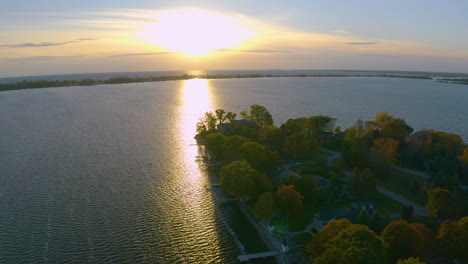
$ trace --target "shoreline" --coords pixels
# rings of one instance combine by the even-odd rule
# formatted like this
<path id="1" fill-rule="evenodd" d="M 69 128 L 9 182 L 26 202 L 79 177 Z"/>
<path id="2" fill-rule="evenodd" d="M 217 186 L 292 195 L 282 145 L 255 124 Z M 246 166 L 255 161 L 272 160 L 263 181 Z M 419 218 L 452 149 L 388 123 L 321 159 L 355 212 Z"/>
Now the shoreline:
<path id="1" fill-rule="evenodd" d="M 412 76 L 406 75 L 395 75 L 387 74 L 365 75 L 339 74 L 322 75 L 324 74 L 307 74 L 285 75 L 261 74 L 248 74 L 242 75 L 238 74 L 234 75 L 205 75 L 203 74 L 193 75 L 183 74 L 185 75 L 173 76 L 160 76 L 138 77 L 128 77 L 124 76 L 120 77 L 115 77 L 103 80 L 86 79 L 78 80 L 51 81 L 47 80 L 33 81 L 24 80 L 20 82 L 12 83 L 0 83 L 0 91 L 6 91 L 32 89 L 47 88 L 69 87 L 78 86 L 93 86 L 107 84 L 145 83 L 148 82 L 175 81 L 180 80 L 203 79 L 241 79 L 264 78 L 278 78 L 282 77 L 286 78 L 299 77 L 331 78 L 360 77 L 364 77 L 368 78 L 372 77 L 397 78 L 414 79 L 433 80 L 433 78 L 429 76 L 417 75 Z"/>

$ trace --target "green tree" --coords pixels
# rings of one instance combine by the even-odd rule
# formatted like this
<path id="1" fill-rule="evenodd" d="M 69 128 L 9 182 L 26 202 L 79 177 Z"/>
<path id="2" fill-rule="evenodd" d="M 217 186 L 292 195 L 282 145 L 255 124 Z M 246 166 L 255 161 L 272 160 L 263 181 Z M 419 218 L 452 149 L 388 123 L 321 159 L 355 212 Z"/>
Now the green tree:
<path id="1" fill-rule="evenodd" d="M 265 147 L 255 142 L 248 142 L 240 145 L 240 152 L 243 158 L 254 168 L 261 171 L 266 171 L 272 168 L 272 166 L 279 164 L 279 155 L 269 150 Z"/>
<path id="2" fill-rule="evenodd" d="M 243 161 L 236 161 L 228 165 L 226 165 L 221 168 L 220 179 L 220 183 L 223 190 L 232 195 L 239 198 L 243 198 L 257 191 L 257 187 L 256 183 L 259 177 L 259 173 L 255 169 L 251 168 L 247 162 Z"/>
<path id="3" fill-rule="evenodd" d="M 410 257 L 416 257 L 421 255 L 422 251 L 422 238 L 419 233 L 410 226 L 406 221 L 402 220 L 396 220 L 387 225 L 382 232 L 381 236 L 390 255 L 394 262 L 399 259 L 404 259 Z"/>
<path id="4" fill-rule="evenodd" d="M 221 124 L 222 123 L 226 120 L 226 111 L 223 109 L 217 109 L 215 112 L 217 118 L 219 123 Z"/>
<path id="5" fill-rule="evenodd" d="M 429 214 L 432 218 L 436 218 L 447 219 L 456 216 L 456 211 L 457 211 L 455 199 L 453 195 L 449 190 L 444 189 L 438 188 L 429 189 L 427 193 L 428 193 L 428 199 L 426 207 L 427 211 L 428 209 Z"/>
<path id="6" fill-rule="evenodd" d="M 369 225 L 371 221 L 371 217 L 369 215 L 368 211 L 366 209 L 362 209 L 359 214 L 356 220 L 358 224 Z"/>
<path id="7" fill-rule="evenodd" d="M 257 105 L 252 105 L 250 109 L 250 114 L 249 116 L 251 120 L 256 122 L 260 127 L 269 126 L 273 125 L 273 120 L 271 115 L 265 106 Z"/>
<path id="8" fill-rule="evenodd" d="M 427 264 L 424 262 L 420 261 L 420 259 L 418 258 L 409 258 L 407 259 L 402 260 L 404 259 L 402 259 L 398 260 L 397 264 Z"/>
<path id="9" fill-rule="evenodd" d="M 231 124 L 234 121 L 237 116 L 237 114 L 232 112 L 227 112 L 225 116 L 225 117 Z"/>
<path id="10" fill-rule="evenodd" d="M 297 133 L 287 136 L 286 141 L 284 147 L 284 152 L 295 160 L 302 158 L 305 158 L 311 151 L 311 143 L 310 141 L 304 133 Z"/>
<path id="11" fill-rule="evenodd" d="M 205 145 L 207 149 L 211 151 L 215 154 L 217 158 L 221 160 L 223 158 L 224 144 L 227 138 L 227 137 L 220 133 L 211 133 L 206 136 L 205 141 Z"/>
<path id="12" fill-rule="evenodd" d="M 260 220 L 266 220 L 271 219 L 276 209 L 276 205 L 275 200 L 273 193 L 269 192 L 265 192 L 267 193 L 262 194 L 258 200 L 255 204 L 254 209 L 254 213 L 257 219 Z"/>
<path id="13" fill-rule="evenodd" d="M 351 192 L 352 193 L 360 198 L 364 198 L 365 199 L 373 197 L 376 193 L 376 181 L 370 169 L 366 168 L 362 172 L 355 168 L 352 173 L 348 185 Z"/>
<path id="14" fill-rule="evenodd" d="M 324 253 L 314 260 L 314 264 L 334 264 L 338 263 L 343 264 L 365 264 L 386 263 L 387 257 L 386 252 L 381 239 L 372 231 L 367 226 L 361 225 L 351 225 L 351 226 L 343 230 L 326 245 L 326 249 Z"/>
<path id="15" fill-rule="evenodd" d="M 379 128 L 380 132 L 383 137 L 390 137 L 395 139 L 399 141 L 402 141 L 412 133 L 413 128 L 408 125 L 403 119 L 395 117 L 391 115 L 386 111 L 382 111 L 375 116 L 375 122 Z"/>
<path id="16" fill-rule="evenodd" d="M 334 220 L 329 222 L 326 226 L 324 226 L 322 230 L 318 232 L 313 235 L 311 241 L 307 244 L 306 248 L 306 252 L 315 258 L 319 257 L 321 255 L 325 252 L 327 244 L 330 241 L 339 234 L 339 232 L 347 228 L 353 224 L 347 219 L 340 219 Z"/>
<path id="17" fill-rule="evenodd" d="M 225 164 L 228 164 L 234 161 L 238 160 L 242 160 L 242 156 L 240 150 L 241 145 L 250 141 L 246 138 L 241 136 L 235 135 L 234 135 L 227 138 L 224 143 L 224 153 L 223 155 Z"/>

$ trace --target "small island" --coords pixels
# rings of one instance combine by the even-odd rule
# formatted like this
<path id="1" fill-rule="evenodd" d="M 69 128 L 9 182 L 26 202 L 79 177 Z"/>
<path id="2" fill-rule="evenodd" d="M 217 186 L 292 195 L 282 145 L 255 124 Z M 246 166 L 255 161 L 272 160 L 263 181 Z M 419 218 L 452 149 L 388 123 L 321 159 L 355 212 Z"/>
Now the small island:
<path id="1" fill-rule="evenodd" d="M 336 125 L 336 119 L 325 116 L 315 116 L 290 119 L 279 126 L 274 125 L 272 116 L 264 106 L 252 105 L 250 109 L 242 111 L 238 120 L 238 114 L 221 109 L 206 113 L 197 126 L 197 142 L 205 147 L 206 158 L 216 176 L 211 188 L 220 187 L 229 198 L 236 203 L 267 246 L 269 252 L 250 252 L 237 257 L 242 262 L 257 258 L 276 257 L 278 263 L 286 263 L 287 259 L 320 264 L 347 263 L 391 263 L 406 264 L 429 263 L 449 263 L 453 260 L 468 261 L 468 147 L 459 135 L 433 130 L 414 131 L 405 121 L 384 111 L 377 114 L 373 120 L 367 121 L 358 120 L 354 126 L 344 129 Z"/>

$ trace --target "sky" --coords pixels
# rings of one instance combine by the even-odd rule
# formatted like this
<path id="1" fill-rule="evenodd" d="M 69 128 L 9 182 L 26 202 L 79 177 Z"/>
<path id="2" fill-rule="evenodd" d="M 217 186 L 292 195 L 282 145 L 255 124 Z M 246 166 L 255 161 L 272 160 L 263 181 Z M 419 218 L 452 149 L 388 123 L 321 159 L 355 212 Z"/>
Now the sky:
<path id="1" fill-rule="evenodd" d="M 111 72 L 178 70 L 333 69 L 368 70 L 396 70 L 458 72 L 468 73 L 468 19 L 466 15 L 468 1 L 460 0 L 445 1 L 425 0 L 323 0 L 285 1 L 243 0 L 229 1 L 199 0 L 195 1 L 181 0 L 162 1 L 156 0 L 84 0 L 76 1 L 54 0 L 2 0 L 0 6 L 0 77 L 53 74 Z"/>

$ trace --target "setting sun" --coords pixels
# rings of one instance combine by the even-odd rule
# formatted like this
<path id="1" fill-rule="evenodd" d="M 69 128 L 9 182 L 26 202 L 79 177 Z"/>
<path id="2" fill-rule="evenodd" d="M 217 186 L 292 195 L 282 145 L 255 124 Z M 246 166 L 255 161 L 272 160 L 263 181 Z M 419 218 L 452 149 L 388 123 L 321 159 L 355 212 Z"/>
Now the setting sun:
<path id="1" fill-rule="evenodd" d="M 178 10 L 172 11 L 157 12 L 153 17 L 158 21 L 144 26 L 144 31 L 143 35 L 147 43 L 160 47 L 173 52 L 179 52 L 192 57 L 204 56 L 221 50 L 225 51 L 240 47 L 255 35 L 253 31 L 247 27 L 247 22 L 239 18 L 222 15 L 205 11 L 193 10 Z"/>

